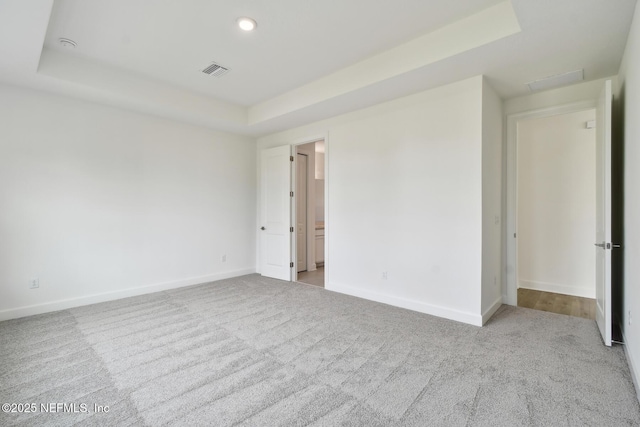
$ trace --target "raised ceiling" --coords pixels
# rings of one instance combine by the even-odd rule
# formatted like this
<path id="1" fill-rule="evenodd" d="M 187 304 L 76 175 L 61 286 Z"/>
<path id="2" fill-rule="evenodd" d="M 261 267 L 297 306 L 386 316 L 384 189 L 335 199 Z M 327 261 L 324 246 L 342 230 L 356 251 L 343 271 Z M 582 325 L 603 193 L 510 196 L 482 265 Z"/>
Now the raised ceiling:
<path id="1" fill-rule="evenodd" d="M 184 2 L 133 0 L 100 1 L 96 0 L 3 0 L 0 4 L 0 81 L 17 84 L 229 131 L 258 135 L 288 128 L 482 73 L 504 99 L 527 93 L 526 82 L 582 68 L 587 81 L 617 74 L 636 0 L 470 0 L 460 1 L 438 0 L 353 0 L 312 2 L 296 0 L 263 1 L 189 0 Z M 236 27 L 238 16 L 250 16 L 258 22 L 258 30 L 247 34 Z M 200 71 L 214 61 L 232 70 L 221 78 L 208 76 Z M 64 48 L 58 41 L 63 37 L 77 41 L 76 49 Z"/>

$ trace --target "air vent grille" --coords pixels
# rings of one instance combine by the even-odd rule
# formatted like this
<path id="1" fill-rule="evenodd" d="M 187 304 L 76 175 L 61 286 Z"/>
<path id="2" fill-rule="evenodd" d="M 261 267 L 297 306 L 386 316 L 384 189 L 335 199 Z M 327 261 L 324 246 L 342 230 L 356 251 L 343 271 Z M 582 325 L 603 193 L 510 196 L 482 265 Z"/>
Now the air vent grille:
<path id="1" fill-rule="evenodd" d="M 541 91 L 562 86 L 564 86 L 584 80 L 584 76 L 583 69 L 573 71 L 561 74 L 550 76 L 542 79 L 527 83 L 528 86 L 531 92 Z"/>
<path id="2" fill-rule="evenodd" d="M 229 68 L 224 67 L 214 62 L 210 65 L 203 69 L 202 72 L 209 75 L 217 77 L 221 77 L 226 74 L 229 70 Z"/>

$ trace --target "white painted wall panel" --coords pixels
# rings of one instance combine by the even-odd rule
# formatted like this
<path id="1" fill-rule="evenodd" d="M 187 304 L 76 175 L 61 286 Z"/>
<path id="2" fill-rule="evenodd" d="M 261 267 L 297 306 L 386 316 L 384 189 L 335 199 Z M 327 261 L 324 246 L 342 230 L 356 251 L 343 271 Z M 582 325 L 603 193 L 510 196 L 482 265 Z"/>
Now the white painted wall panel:
<path id="1" fill-rule="evenodd" d="M 502 207 L 502 161 L 503 143 L 502 101 L 488 83 L 483 78 L 482 113 L 482 304 L 481 311 L 485 322 L 499 308 L 502 302 Z"/>
<path id="2" fill-rule="evenodd" d="M 518 218 L 518 273 L 519 287 L 591 298 L 595 298 L 595 129 L 586 129 L 585 122 L 595 119 L 595 109 L 579 112 L 520 121 L 518 125 Z"/>
<path id="3" fill-rule="evenodd" d="M 0 89 L 0 283 L 0 319 L 199 282 L 255 270 L 255 231 L 256 169 L 254 140 L 58 96 L 2 85 Z M 30 277 L 40 278 L 40 289 L 27 289 Z"/>
<path id="4" fill-rule="evenodd" d="M 327 155 L 329 188 L 326 198 L 329 208 L 327 227 L 329 250 L 327 288 L 474 324 L 481 324 L 482 212 L 482 76 L 467 80 L 349 114 L 259 139 L 258 149 L 309 139 L 321 134 L 329 134 Z M 382 276 L 383 271 L 388 272 L 386 281 Z"/>
<path id="5" fill-rule="evenodd" d="M 595 102 L 599 95 L 603 85 L 606 80 L 612 80 L 614 89 L 617 84 L 617 76 L 611 76 L 605 78 L 583 82 L 554 89 L 533 93 L 523 96 L 505 100 L 503 104 L 504 114 L 507 115 L 544 109 L 557 107 L 563 105 L 580 103 L 585 102 Z"/>
<path id="6" fill-rule="evenodd" d="M 636 390 L 640 393 L 640 266 L 638 262 L 640 255 L 640 188 L 640 123 L 638 119 L 640 115 L 640 7 L 636 6 L 632 27 L 629 35 L 625 52 L 620 71 L 620 86 L 623 95 L 617 105 L 623 108 L 624 120 L 624 149 L 625 153 L 624 168 L 624 250 L 624 306 L 622 324 L 626 342 L 625 348 L 627 352 L 634 375 Z M 620 114 L 620 110 L 614 110 L 614 114 Z M 619 102 L 623 102 L 622 107 Z"/>

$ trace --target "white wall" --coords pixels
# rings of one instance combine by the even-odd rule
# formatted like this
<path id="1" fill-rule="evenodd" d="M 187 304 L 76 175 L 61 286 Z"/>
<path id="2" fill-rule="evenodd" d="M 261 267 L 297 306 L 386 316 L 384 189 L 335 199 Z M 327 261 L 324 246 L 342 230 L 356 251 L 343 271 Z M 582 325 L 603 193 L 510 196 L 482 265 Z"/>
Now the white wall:
<path id="1" fill-rule="evenodd" d="M 624 114 L 624 143 L 625 147 L 624 174 L 624 264 L 624 305 L 622 326 L 626 343 L 625 347 L 634 375 L 636 390 L 640 393 L 639 387 L 640 381 L 640 262 L 640 220 L 640 167 L 640 123 L 638 119 L 640 115 L 640 7 L 636 6 L 634 17 L 619 75 Z"/>
<path id="2" fill-rule="evenodd" d="M 316 197 L 315 201 L 316 211 L 316 221 L 320 222 L 324 222 L 324 215 L 325 210 L 324 199 L 325 185 L 324 174 L 325 174 L 324 170 L 325 164 L 324 160 L 325 154 L 322 152 L 317 152 L 315 159 L 315 185 L 316 189 L 315 191 Z M 324 142 L 321 143 L 324 145 Z"/>
<path id="3" fill-rule="evenodd" d="M 315 179 L 322 180 L 324 179 L 324 173 L 325 175 L 324 166 L 324 152 L 317 152 L 316 154 L 315 169 Z M 319 141 L 318 143 L 317 141 L 316 145 L 320 143 Z M 324 145 L 324 142 L 320 142 Z"/>
<path id="4" fill-rule="evenodd" d="M 614 88 L 617 86 L 617 76 L 612 76 L 607 78 L 574 84 L 572 85 L 535 93 L 505 100 L 503 104 L 504 114 L 507 115 L 560 106 L 570 104 L 585 102 L 592 102 L 597 99 L 604 84 L 605 80 L 612 80 Z"/>
<path id="5" fill-rule="evenodd" d="M 307 266 L 306 271 L 316 271 L 315 236 L 315 227 L 317 211 L 316 206 L 316 202 L 317 198 L 316 194 L 315 165 L 317 162 L 316 158 L 317 154 L 315 151 L 315 143 L 309 143 L 296 146 L 296 153 L 307 155 L 307 185 L 306 189 L 307 211 L 306 249 L 307 259 Z M 297 182 L 295 191 L 299 191 Z M 297 251 L 300 249 L 296 246 Z M 297 210 L 295 215 L 298 215 Z M 299 243 L 296 240 L 296 245 Z"/>
<path id="6" fill-rule="evenodd" d="M 316 222 L 324 222 L 324 211 L 325 213 L 324 199 L 325 183 L 324 179 L 315 179 L 315 204 Z"/>
<path id="7" fill-rule="evenodd" d="M 482 321 L 481 310 L 482 226 L 482 76 L 470 79 L 306 126 L 258 139 L 258 150 L 308 139 L 328 132 L 327 153 L 329 190 L 326 196 L 329 209 L 327 227 L 329 249 L 327 289 L 337 291 L 479 325 Z M 382 271 L 387 271 L 388 279 L 382 279 Z"/>
<path id="8" fill-rule="evenodd" d="M 502 156 L 503 146 L 502 101 L 487 82 L 483 79 L 482 114 L 482 294 L 481 309 L 484 324 L 500 306 L 502 302 L 502 228 Z"/>
<path id="9" fill-rule="evenodd" d="M 254 271 L 256 181 L 255 142 L 250 138 L 235 136 L 104 106 L 10 86 L 0 85 L 0 320 L 222 278 Z M 39 277 L 40 289 L 30 290 L 27 283 L 31 277 Z"/>
<path id="10" fill-rule="evenodd" d="M 595 298 L 595 253 L 594 249 L 596 220 L 595 178 L 595 129 L 586 129 L 585 122 L 595 119 L 595 110 L 591 110 L 518 121 L 517 164 L 518 282 L 519 287 L 590 298 Z"/>

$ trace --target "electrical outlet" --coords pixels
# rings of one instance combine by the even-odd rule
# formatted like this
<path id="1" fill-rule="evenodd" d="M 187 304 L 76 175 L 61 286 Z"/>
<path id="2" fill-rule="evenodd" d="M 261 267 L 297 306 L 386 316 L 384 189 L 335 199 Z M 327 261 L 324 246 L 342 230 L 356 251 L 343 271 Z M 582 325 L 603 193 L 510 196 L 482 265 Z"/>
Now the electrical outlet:
<path id="1" fill-rule="evenodd" d="M 30 289 L 34 289 L 39 288 L 39 279 L 37 278 L 33 278 L 29 280 L 29 287 Z"/>
<path id="2" fill-rule="evenodd" d="M 383 280 L 387 280 L 388 278 L 388 273 L 385 271 L 383 271 L 382 274 L 382 278 Z"/>
<path id="3" fill-rule="evenodd" d="M 227 258 L 227 255 L 225 254 L 224 253 L 221 257 L 221 262 L 226 262 Z"/>

